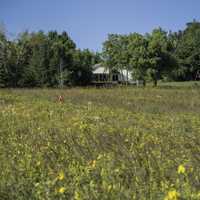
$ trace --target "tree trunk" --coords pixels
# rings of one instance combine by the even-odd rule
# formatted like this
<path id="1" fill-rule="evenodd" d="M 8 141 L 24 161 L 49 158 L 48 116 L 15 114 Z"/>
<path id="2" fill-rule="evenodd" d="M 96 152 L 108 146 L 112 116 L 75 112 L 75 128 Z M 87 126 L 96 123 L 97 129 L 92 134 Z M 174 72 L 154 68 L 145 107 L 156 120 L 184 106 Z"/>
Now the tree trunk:
<path id="1" fill-rule="evenodd" d="M 126 68 L 126 87 L 128 84 L 128 70 Z"/>
<path id="2" fill-rule="evenodd" d="M 146 84 L 146 80 L 143 80 L 143 85 L 145 88 Z"/>
<path id="3" fill-rule="evenodd" d="M 154 86 L 155 87 L 157 87 L 157 79 L 155 79 L 153 80 Z"/>

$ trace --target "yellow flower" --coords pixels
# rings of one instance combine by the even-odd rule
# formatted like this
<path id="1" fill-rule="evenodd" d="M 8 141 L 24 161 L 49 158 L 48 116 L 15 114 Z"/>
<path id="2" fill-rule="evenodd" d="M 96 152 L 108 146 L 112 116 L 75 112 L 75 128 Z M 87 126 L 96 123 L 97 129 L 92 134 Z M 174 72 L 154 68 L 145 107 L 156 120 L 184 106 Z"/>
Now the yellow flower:
<path id="1" fill-rule="evenodd" d="M 80 194 L 76 191 L 75 190 L 74 199 L 76 200 L 80 200 L 81 199 Z"/>
<path id="2" fill-rule="evenodd" d="M 91 163 L 91 167 L 94 168 L 95 168 L 96 164 L 96 160 L 93 160 Z"/>
<path id="3" fill-rule="evenodd" d="M 117 174 L 118 173 L 120 172 L 120 168 L 119 170 L 118 168 L 114 170 Z"/>
<path id="4" fill-rule="evenodd" d="M 109 185 L 108 187 L 108 191 L 111 191 L 112 187 L 112 185 Z"/>
<path id="5" fill-rule="evenodd" d="M 184 174 L 186 170 L 184 166 L 183 165 L 179 165 L 178 170 L 178 174 Z"/>
<path id="6" fill-rule="evenodd" d="M 64 178 L 64 173 L 61 171 L 58 176 L 58 180 L 63 180 Z"/>
<path id="7" fill-rule="evenodd" d="M 41 164 L 41 162 L 39 160 L 36 164 L 36 166 L 40 166 Z"/>
<path id="8" fill-rule="evenodd" d="M 164 200 L 178 200 L 178 199 L 180 195 L 176 190 L 171 190 L 171 192 L 170 190 Z"/>
<path id="9" fill-rule="evenodd" d="M 65 188 L 64 187 L 60 187 L 62 188 L 59 188 L 58 192 L 61 194 L 63 194 L 65 192 Z"/>
<path id="10" fill-rule="evenodd" d="M 101 154 L 99 154 L 97 158 L 97 160 L 99 160 L 104 156 Z"/>

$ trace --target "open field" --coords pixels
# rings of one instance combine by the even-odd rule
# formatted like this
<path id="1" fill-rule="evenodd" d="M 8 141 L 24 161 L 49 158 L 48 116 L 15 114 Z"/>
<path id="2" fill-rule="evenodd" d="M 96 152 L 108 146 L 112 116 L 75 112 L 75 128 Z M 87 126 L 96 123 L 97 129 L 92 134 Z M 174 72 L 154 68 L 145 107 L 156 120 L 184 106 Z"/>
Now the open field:
<path id="1" fill-rule="evenodd" d="M 111 89 L 79 88 L 62 90 L 50 89 L 37 89 L 33 90 L 23 89 L 0 89 L 0 200 L 53 200 L 57 199 L 86 200 L 169 200 L 200 200 L 200 87 L 184 87 L 180 88 L 163 86 L 158 88 L 115 88 Z M 59 102 L 57 98 L 60 94 L 65 98 L 63 103 Z"/>
<path id="2" fill-rule="evenodd" d="M 172 88 L 177 87 L 182 87 L 180 88 L 185 87 L 200 87 L 200 81 L 187 81 L 183 82 L 160 82 L 159 85 L 163 86 L 174 87 Z"/>

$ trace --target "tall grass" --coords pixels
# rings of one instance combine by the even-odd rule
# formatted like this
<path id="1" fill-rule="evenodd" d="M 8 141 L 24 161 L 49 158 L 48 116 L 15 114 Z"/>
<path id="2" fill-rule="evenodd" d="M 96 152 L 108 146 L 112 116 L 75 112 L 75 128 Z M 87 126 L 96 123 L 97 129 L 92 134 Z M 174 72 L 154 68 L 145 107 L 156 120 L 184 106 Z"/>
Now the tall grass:
<path id="1" fill-rule="evenodd" d="M 71 199 L 80 200 L 84 199 L 115 200 L 121 199 L 125 200 L 190 199 L 200 199 L 200 90 L 196 88 L 169 89 L 165 88 L 125 88 L 101 89 L 89 88 L 81 89 L 81 88 L 61 90 L 52 89 L 18 90 L 20 89 L 0 90 L 0 200 L 23 200 L 32 199 L 37 200 Z M 58 101 L 59 94 L 65 98 L 63 103 Z"/>

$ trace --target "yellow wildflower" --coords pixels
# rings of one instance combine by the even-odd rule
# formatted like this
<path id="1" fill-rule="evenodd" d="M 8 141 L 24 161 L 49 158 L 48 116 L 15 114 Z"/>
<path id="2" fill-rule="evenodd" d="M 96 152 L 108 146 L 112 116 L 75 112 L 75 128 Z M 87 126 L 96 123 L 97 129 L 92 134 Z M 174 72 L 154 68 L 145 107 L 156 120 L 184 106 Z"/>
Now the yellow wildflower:
<path id="1" fill-rule="evenodd" d="M 58 176 L 58 180 L 63 180 L 64 178 L 64 173 L 61 171 Z"/>
<path id="2" fill-rule="evenodd" d="M 93 160 L 91 163 L 91 167 L 94 168 L 95 168 L 96 164 L 96 160 Z"/>
<path id="3" fill-rule="evenodd" d="M 170 190 L 164 200 L 178 200 L 178 199 L 180 195 L 176 190 L 171 190 L 171 192 Z"/>
<path id="4" fill-rule="evenodd" d="M 63 194 L 65 192 L 65 188 L 64 187 L 60 187 L 62 188 L 59 188 L 58 192 L 61 194 Z"/>
<path id="5" fill-rule="evenodd" d="M 101 154 L 99 154 L 97 158 L 97 160 L 99 160 L 104 156 Z"/>
<path id="6" fill-rule="evenodd" d="M 178 170 L 178 174 L 184 174 L 186 170 L 184 166 L 183 165 L 179 165 Z"/>
<path id="7" fill-rule="evenodd" d="M 40 166 L 41 164 L 41 162 L 39 160 L 36 164 L 36 166 Z"/>
<path id="8" fill-rule="evenodd" d="M 109 185 L 108 187 L 108 191 L 111 191 L 112 187 L 112 185 Z"/>
<path id="9" fill-rule="evenodd" d="M 118 173 L 120 172 L 120 168 L 119 170 L 118 168 L 114 170 L 117 174 Z"/>
<path id="10" fill-rule="evenodd" d="M 75 190 L 74 199 L 76 200 L 80 200 L 81 198 L 80 194 L 76 191 Z"/>

